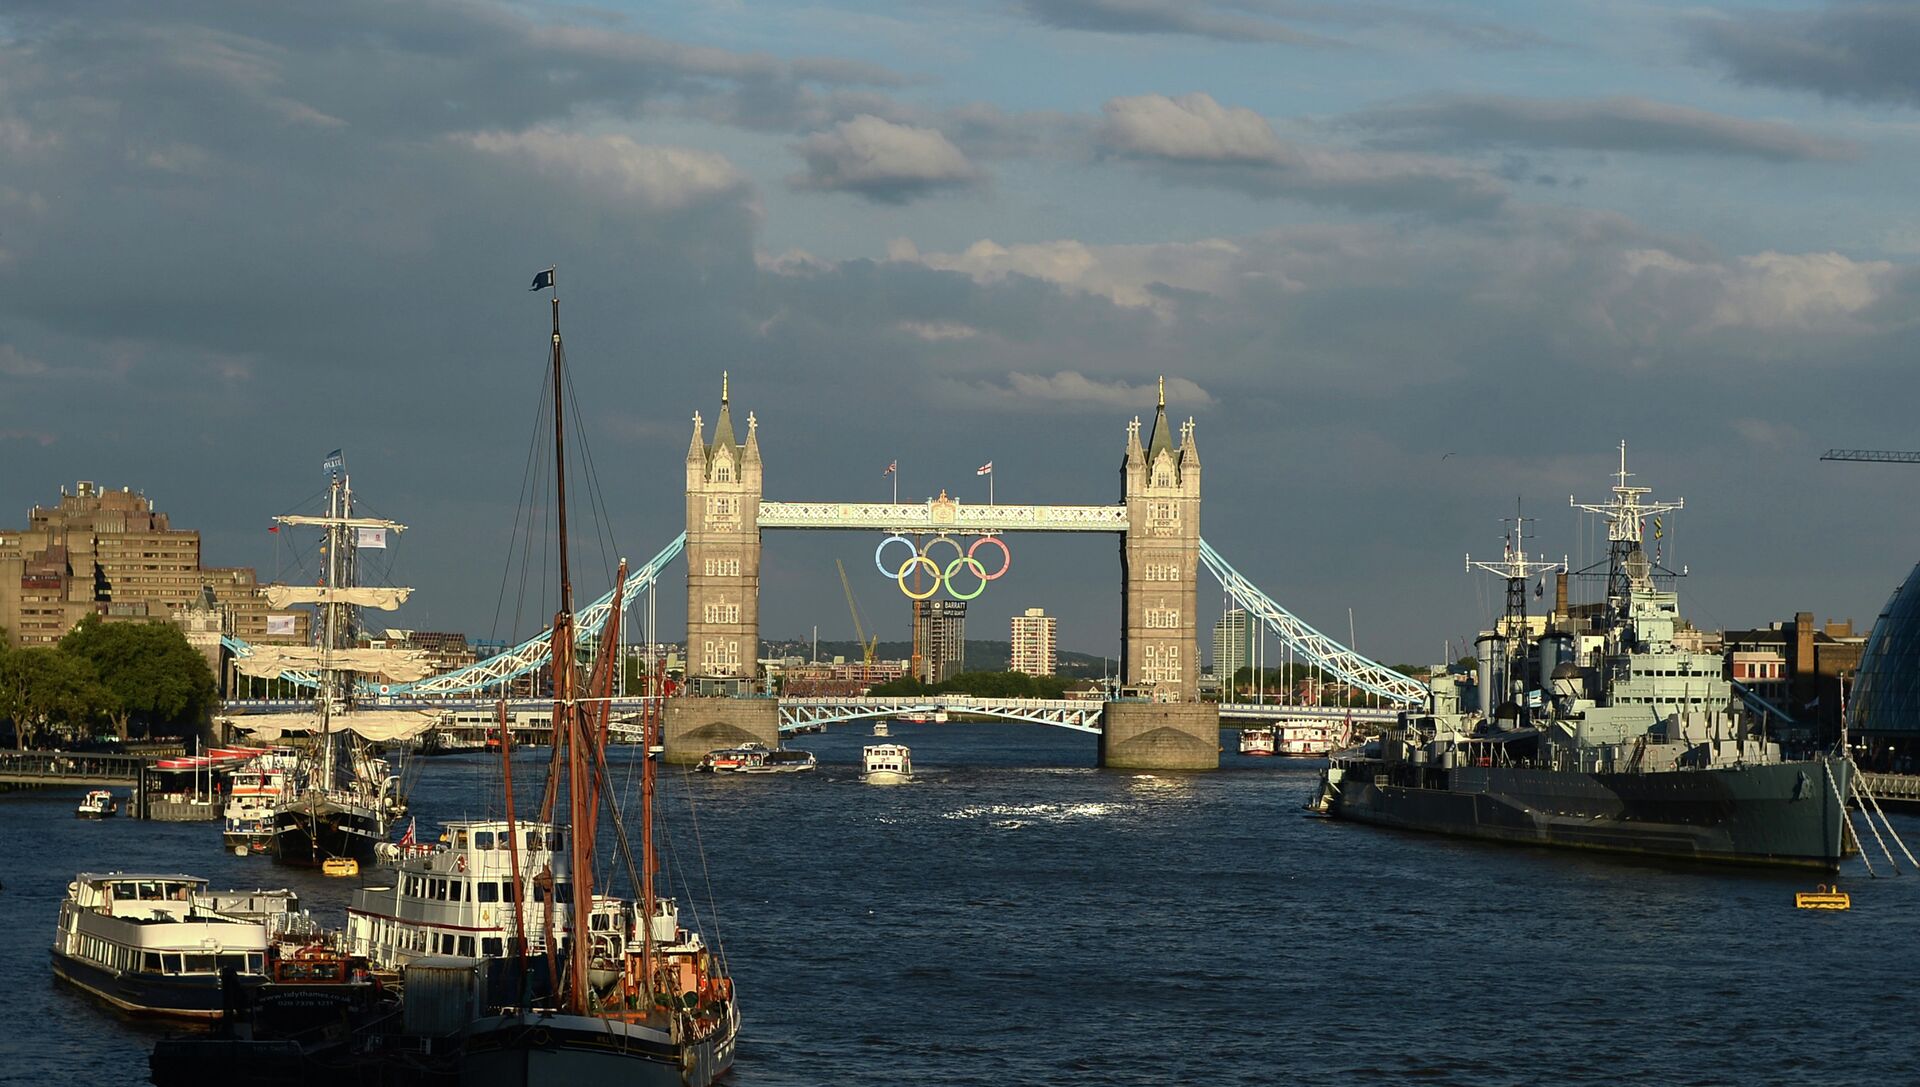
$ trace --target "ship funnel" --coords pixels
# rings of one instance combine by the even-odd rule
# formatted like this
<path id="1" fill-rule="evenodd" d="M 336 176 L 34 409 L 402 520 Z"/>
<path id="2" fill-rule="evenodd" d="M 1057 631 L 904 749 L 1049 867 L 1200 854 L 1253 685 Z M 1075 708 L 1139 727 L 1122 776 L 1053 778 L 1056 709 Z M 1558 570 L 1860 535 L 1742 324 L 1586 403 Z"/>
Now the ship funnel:
<path id="1" fill-rule="evenodd" d="M 1476 708 L 1483 717 L 1490 717 L 1502 691 L 1505 668 L 1506 640 L 1500 634 L 1486 633 L 1476 639 L 1475 646 L 1478 669 Z"/>

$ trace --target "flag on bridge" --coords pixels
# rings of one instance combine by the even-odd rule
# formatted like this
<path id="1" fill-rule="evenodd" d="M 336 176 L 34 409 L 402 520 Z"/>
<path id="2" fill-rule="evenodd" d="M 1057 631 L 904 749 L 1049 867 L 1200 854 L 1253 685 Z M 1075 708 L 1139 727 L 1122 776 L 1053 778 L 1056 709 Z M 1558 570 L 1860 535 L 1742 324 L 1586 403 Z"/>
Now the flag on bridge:
<path id="1" fill-rule="evenodd" d="M 529 291 L 537 291 L 554 287 L 555 269 L 550 268 L 537 274 L 533 280 Z"/>
<path id="2" fill-rule="evenodd" d="M 976 476 L 987 476 L 992 474 L 993 470 L 993 462 L 989 461 L 976 470 Z"/>
<path id="3" fill-rule="evenodd" d="M 887 476 L 892 475 L 897 472 L 897 459 L 889 463 L 891 464 L 883 471 L 883 478 Z"/>

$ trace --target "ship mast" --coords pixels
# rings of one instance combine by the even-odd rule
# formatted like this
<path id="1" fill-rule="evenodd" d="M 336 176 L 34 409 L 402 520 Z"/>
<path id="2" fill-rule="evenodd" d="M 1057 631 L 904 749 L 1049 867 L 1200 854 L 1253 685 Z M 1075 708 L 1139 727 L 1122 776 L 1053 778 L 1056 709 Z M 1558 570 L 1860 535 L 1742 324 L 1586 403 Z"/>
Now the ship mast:
<path id="1" fill-rule="evenodd" d="M 1479 569 L 1496 575 L 1506 580 L 1505 634 L 1511 641 L 1506 657 L 1507 675 L 1505 684 L 1509 697 L 1524 708 L 1527 701 L 1524 685 L 1529 651 L 1529 629 L 1526 591 L 1528 582 L 1536 576 L 1566 570 L 1566 562 L 1529 561 L 1524 542 L 1532 537 L 1525 532 L 1524 525 L 1534 519 L 1521 517 L 1519 499 L 1516 499 L 1516 514 L 1506 521 L 1512 525 L 1512 533 L 1503 540 L 1503 558 L 1497 562 L 1472 560 L 1470 553 L 1465 558 L 1467 572 Z M 1543 685 L 1550 678 L 1542 676 Z"/>
<path id="2" fill-rule="evenodd" d="M 1619 461 L 1612 501 L 1604 504 L 1585 504 L 1568 497 L 1571 508 L 1607 517 L 1609 548 L 1605 626 L 1610 633 L 1622 626 L 1629 607 L 1629 598 L 1635 590 L 1643 591 L 1652 588 L 1652 568 L 1645 555 L 1643 544 L 1645 518 L 1684 509 L 1684 499 L 1669 501 L 1650 501 L 1645 499 L 1652 488 L 1631 486 L 1626 481 L 1633 475 L 1626 470 L 1626 441 L 1619 442 Z"/>

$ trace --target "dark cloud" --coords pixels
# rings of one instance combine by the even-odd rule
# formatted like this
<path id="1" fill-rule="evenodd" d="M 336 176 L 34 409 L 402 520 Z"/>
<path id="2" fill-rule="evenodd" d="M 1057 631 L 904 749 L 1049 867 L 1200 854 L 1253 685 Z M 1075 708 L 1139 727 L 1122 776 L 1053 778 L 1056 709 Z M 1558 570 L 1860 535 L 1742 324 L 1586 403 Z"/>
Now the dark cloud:
<path id="1" fill-rule="evenodd" d="M 1347 115 L 1341 122 L 1381 134 L 1381 141 L 1393 146 L 1458 148 L 1507 146 L 1657 153 L 1686 153 L 1746 156 L 1775 161 L 1846 160 L 1858 157 L 1862 148 L 1850 141 L 1818 136 L 1779 122 L 1757 121 L 1633 97 L 1578 100 L 1550 100 L 1498 95 L 1448 95 L 1399 103 Z"/>
<path id="2" fill-rule="evenodd" d="M 1442 215 L 1483 214 L 1497 207 L 1505 197 L 1504 187 L 1483 171 L 1454 160 L 1432 156 L 1308 146 L 1281 140 L 1264 118 L 1250 109 L 1222 106 L 1203 92 L 1174 97 L 1148 95 L 1110 100 L 1103 108 L 1106 119 L 1096 134 L 1100 145 L 1107 152 L 1148 165 L 1168 180 L 1234 189 L 1260 197 L 1283 197 L 1362 210 L 1406 210 Z"/>
<path id="3" fill-rule="evenodd" d="M 1372 3 L 1296 3 L 1285 0 L 1024 0 L 1024 9 L 1038 22 L 1057 28 L 1114 34 L 1195 36 L 1230 42 L 1275 43 L 1320 47 L 1345 47 L 1346 41 L 1299 28 L 1302 24 L 1335 27 L 1356 42 L 1403 47 L 1430 47 L 1435 41 L 1479 49 L 1530 48 L 1549 43 L 1538 33 L 1502 23 L 1460 18 L 1434 6 L 1406 7 Z"/>
<path id="4" fill-rule="evenodd" d="M 1815 92 L 1825 97 L 1883 102 L 1911 107 L 1920 104 L 1920 8 L 1909 3 L 1839 2 L 1815 10 L 1730 12 L 1690 22 L 1692 44 L 1699 55 L 1726 68 L 1742 82 Z"/>
<path id="5" fill-rule="evenodd" d="M 1180 0 L 1025 0 L 1025 8 L 1036 20 L 1056 28 L 1118 34 L 1167 34 L 1197 36 L 1227 41 L 1268 42 L 1309 45 L 1331 44 L 1328 39 L 1292 28 L 1268 15 L 1251 13 L 1243 6 Z"/>

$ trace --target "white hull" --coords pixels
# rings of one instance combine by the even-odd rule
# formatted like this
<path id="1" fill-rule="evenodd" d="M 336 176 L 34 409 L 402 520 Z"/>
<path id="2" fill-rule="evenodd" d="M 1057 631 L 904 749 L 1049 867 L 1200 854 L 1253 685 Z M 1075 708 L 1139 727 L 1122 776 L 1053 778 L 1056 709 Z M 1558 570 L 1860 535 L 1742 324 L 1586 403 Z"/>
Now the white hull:
<path id="1" fill-rule="evenodd" d="M 898 785 L 910 783 L 913 779 L 910 773 L 902 773 L 890 771 L 874 771 L 863 774 L 863 782 L 872 785 Z"/>

